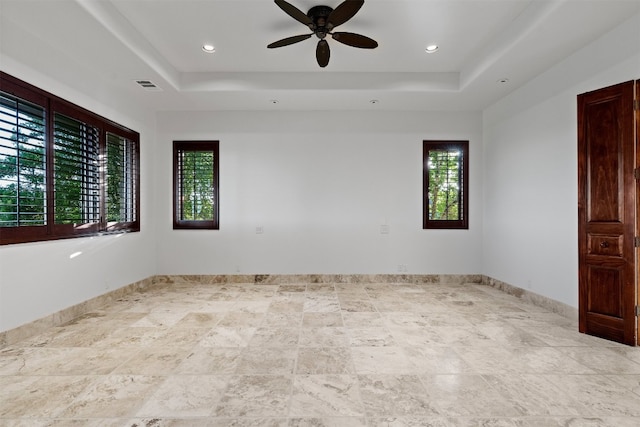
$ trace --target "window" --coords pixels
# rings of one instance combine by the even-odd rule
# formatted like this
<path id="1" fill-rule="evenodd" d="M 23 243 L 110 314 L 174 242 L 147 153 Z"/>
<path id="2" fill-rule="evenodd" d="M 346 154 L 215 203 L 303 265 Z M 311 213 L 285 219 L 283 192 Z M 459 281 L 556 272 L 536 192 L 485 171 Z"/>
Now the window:
<path id="1" fill-rule="evenodd" d="M 139 180 L 137 143 L 113 132 L 107 132 L 106 137 L 105 183 L 106 187 L 106 221 L 108 230 L 115 230 L 129 227 L 137 221 L 138 203 L 138 192 L 137 185 Z"/>
<path id="2" fill-rule="evenodd" d="M 100 172 L 99 157 L 100 129 L 83 122 L 55 112 L 54 117 L 54 165 L 53 169 L 54 205 L 54 226 L 63 225 L 58 228 L 72 232 L 71 228 L 79 230 L 96 229 L 100 226 Z"/>
<path id="3" fill-rule="evenodd" d="M 423 166 L 424 170 L 423 181 L 423 229 L 468 229 L 468 141 L 423 141 Z"/>
<path id="4" fill-rule="evenodd" d="M 174 141 L 173 146 L 174 194 L 173 229 L 219 229 L 219 172 L 219 141 Z"/>
<path id="5" fill-rule="evenodd" d="M 91 235 L 111 231 L 139 231 L 139 134 L 8 75 L 0 72 L 0 244 L 20 243 Z"/>
<path id="6" fill-rule="evenodd" d="M 46 196 L 45 116 L 45 109 L 41 106 L 0 91 L 0 227 L 34 227 L 45 226 L 47 222 L 45 206 Z"/>

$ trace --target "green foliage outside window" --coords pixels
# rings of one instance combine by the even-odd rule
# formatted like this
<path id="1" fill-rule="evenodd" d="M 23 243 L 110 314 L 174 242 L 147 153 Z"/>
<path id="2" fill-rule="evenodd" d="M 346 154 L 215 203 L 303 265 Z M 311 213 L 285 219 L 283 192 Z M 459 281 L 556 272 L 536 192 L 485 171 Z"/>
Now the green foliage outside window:
<path id="1" fill-rule="evenodd" d="M 182 220 L 192 221 L 213 220 L 215 216 L 214 194 L 215 189 L 214 184 L 213 164 L 214 160 L 213 152 L 207 151 L 182 151 L 180 159 L 181 170 L 182 172 L 180 185 L 182 206 L 180 218 Z"/>
<path id="2" fill-rule="evenodd" d="M 107 222 L 127 222 L 135 220 L 135 190 L 134 186 L 136 170 L 135 163 L 135 148 L 133 142 L 112 133 L 107 133 L 106 154 L 106 212 Z"/>
<path id="3" fill-rule="evenodd" d="M 54 123 L 54 208 L 55 224 L 75 224 L 96 223 L 100 221 L 99 202 L 99 134 L 98 130 L 82 122 L 59 114 L 55 114 Z"/>
<path id="4" fill-rule="evenodd" d="M 0 94 L 0 227 L 14 227 L 28 225 L 46 225 L 45 202 L 46 198 L 45 181 L 45 113 L 41 107 L 24 102 L 8 95 Z"/>
<path id="5" fill-rule="evenodd" d="M 428 191 L 429 201 L 429 219 L 434 220 L 459 220 L 461 211 L 460 206 L 461 198 L 460 185 L 461 159 L 460 152 L 456 150 L 433 150 L 429 152 L 428 162 L 429 178 L 429 187 Z"/>
<path id="6" fill-rule="evenodd" d="M 3 95 L 0 107 L 0 227 L 11 227 L 46 224 L 46 170 L 44 113 L 40 107 L 22 104 Z M 99 159 L 98 130 L 76 120 L 57 114 L 54 121 L 54 218 L 56 224 L 79 224 L 99 221 Z M 107 139 L 107 221 L 112 222 L 134 221 L 135 211 L 134 190 L 131 185 L 135 171 L 134 161 L 135 151 L 132 142 L 109 132 Z"/>

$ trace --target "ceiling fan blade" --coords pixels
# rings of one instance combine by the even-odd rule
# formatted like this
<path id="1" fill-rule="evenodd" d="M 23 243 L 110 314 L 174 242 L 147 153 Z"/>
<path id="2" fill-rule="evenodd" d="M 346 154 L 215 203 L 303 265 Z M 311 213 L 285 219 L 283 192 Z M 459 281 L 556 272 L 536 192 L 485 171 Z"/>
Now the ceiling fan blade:
<path id="1" fill-rule="evenodd" d="M 314 34 L 312 32 L 311 34 L 292 36 L 272 43 L 267 46 L 269 48 L 277 48 L 293 44 L 305 40 L 309 38 Z"/>
<path id="2" fill-rule="evenodd" d="M 296 7 L 287 2 L 283 0 L 274 0 L 277 5 L 286 13 L 293 18 L 301 23 L 310 27 L 310 28 L 314 25 L 312 19 L 303 12 Z"/>
<path id="3" fill-rule="evenodd" d="M 374 40 L 368 37 L 358 34 L 347 32 L 336 32 L 331 34 L 333 39 L 341 43 L 354 47 L 362 48 L 367 49 L 373 49 L 377 47 L 378 43 Z"/>
<path id="4" fill-rule="evenodd" d="M 319 66 L 324 68 L 328 65 L 330 57 L 330 50 L 328 42 L 324 39 L 321 39 L 318 43 L 316 51 L 316 58 Z"/>
<path id="5" fill-rule="evenodd" d="M 331 24 L 331 28 L 336 27 L 346 22 L 354 16 L 362 6 L 364 4 L 364 0 L 345 0 L 332 11 L 327 19 L 327 21 Z"/>

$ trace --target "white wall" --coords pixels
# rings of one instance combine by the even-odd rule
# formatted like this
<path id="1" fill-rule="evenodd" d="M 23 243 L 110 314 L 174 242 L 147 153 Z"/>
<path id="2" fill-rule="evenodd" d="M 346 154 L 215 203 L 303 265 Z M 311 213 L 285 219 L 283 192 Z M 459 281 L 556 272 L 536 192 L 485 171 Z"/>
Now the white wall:
<path id="1" fill-rule="evenodd" d="M 0 246 L 0 331 L 8 330 L 147 277 L 155 273 L 155 261 L 152 208 L 153 204 L 152 180 L 154 168 L 155 117 L 148 113 L 144 114 L 132 105 L 114 98 L 110 104 L 100 104 L 89 94 L 82 94 L 52 80 L 46 76 L 4 56 L 2 70 L 112 120 L 140 132 L 141 136 L 141 204 L 142 232 L 117 236 L 113 235 L 48 242 Z M 70 255 L 78 252 L 82 253 L 72 259 Z"/>
<path id="2" fill-rule="evenodd" d="M 640 15 L 636 15 L 615 30 L 573 55 L 486 110 L 483 117 L 484 161 L 484 190 L 483 274 L 577 307 L 578 290 L 577 205 L 577 94 L 640 77 Z"/>
<path id="3" fill-rule="evenodd" d="M 407 265 L 408 273 L 479 273 L 481 269 L 482 185 L 481 163 L 482 153 L 481 118 L 479 113 L 355 112 L 169 112 L 158 114 L 157 195 L 158 274 L 309 273 L 397 273 L 399 264 Z M 423 139 L 468 139 L 470 143 L 470 229 L 453 231 L 422 230 L 422 143 Z M 171 188 L 172 140 L 220 140 L 220 231 L 172 230 L 172 192 Z M 380 225 L 389 225 L 389 235 L 380 233 Z M 256 227 L 263 227 L 264 234 L 256 234 Z"/>

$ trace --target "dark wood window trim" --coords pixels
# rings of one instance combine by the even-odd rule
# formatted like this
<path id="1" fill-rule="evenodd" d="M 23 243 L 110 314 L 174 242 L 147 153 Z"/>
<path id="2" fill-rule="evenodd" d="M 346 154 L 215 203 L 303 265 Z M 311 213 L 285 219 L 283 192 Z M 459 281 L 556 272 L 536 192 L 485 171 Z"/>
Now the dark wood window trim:
<path id="1" fill-rule="evenodd" d="M 423 143 L 423 229 L 468 229 L 468 214 L 469 210 L 468 206 L 469 190 L 468 192 L 469 174 L 469 141 L 440 141 L 425 140 Z M 435 218 L 435 212 L 431 212 L 434 208 L 434 201 L 430 199 L 430 186 L 433 187 L 434 183 L 430 181 L 430 156 L 435 152 L 444 153 L 459 153 L 458 161 L 456 165 L 455 171 L 458 175 L 453 177 L 458 190 L 453 203 L 456 208 L 456 212 L 452 218 L 444 219 Z"/>
<path id="2" fill-rule="evenodd" d="M 219 141 L 173 141 L 173 229 L 219 229 L 219 215 L 220 211 L 219 198 Z M 194 215 L 188 212 L 184 188 L 186 176 L 185 170 L 191 171 L 194 175 L 190 183 L 194 184 L 203 180 L 210 180 L 205 186 L 204 194 L 199 193 L 199 197 L 204 195 L 211 211 L 202 218 L 194 219 Z M 197 166 L 193 165 L 185 165 L 185 159 L 190 155 L 210 156 L 210 164 Z M 200 178 L 196 177 L 198 173 L 203 174 Z M 198 195 L 196 190 L 192 195 Z"/>
<path id="3" fill-rule="evenodd" d="M 0 71 L 0 91 L 5 97 L 37 106 L 44 111 L 44 122 L 42 128 L 44 143 L 40 151 L 44 157 L 43 188 L 44 198 L 39 225 L 6 225 L 0 225 L 0 245 L 62 239 L 76 237 L 98 235 L 111 232 L 135 232 L 140 230 L 140 170 L 139 133 L 125 127 L 23 81 Z M 64 118 L 77 123 L 82 123 L 82 129 L 93 129 L 93 142 L 91 156 L 87 157 L 83 154 L 77 154 L 72 162 L 76 162 L 78 170 L 84 170 L 91 164 L 93 184 L 81 188 L 91 188 L 91 214 L 86 216 L 86 221 L 78 221 L 74 219 L 63 220 L 64 215 L 56 214 L 56 188 L 56 158 L 72 157 L 72 151 L 61 144 L 56 149 L 56 142 L 60 135 L 56 135 L 56 116 L 60 122 Z M 126 182 L 128 200 L 126 221 L 107 221 L 105 208 L 107 192 L 105 179 L 110 160 L 106 155 L 106 142 L 108 133 L 120 137 L 128 147 L 128 151 Z M 85 142 L 76 141 L 85 153 Z M 11 125 L 5 123 L 5 138 L 7 129 L 11 132 Z M 80 210 L 87 209 L 83 198 Z M 86 190 L 79 190 L 82 198 L 86 196 Z M 18 217 L 22 214 L 18 207 L 14 216 Z M 74 179 L 70 170 L 68 180 Z M 6 138 L 3 145 L 8 145 Z M 60 162 L 57 169 L 60 173 Z"/>

